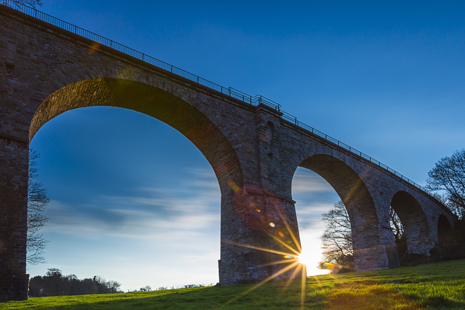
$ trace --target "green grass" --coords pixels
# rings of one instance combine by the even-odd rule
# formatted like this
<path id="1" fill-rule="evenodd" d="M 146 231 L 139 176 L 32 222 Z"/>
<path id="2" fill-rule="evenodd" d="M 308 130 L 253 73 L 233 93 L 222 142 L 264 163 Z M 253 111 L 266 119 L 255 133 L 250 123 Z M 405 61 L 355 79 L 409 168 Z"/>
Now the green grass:
<path id="1" fill-rule="evenodd" d="M 303 309 L 364 309 L 401 309 L 405 310 L 422 309 L 465 309 L 465 259 L 396 269 L 326 276 L 307 277 Z M 302 309 L 300 281 L 296 281 L 286 288 L 283 282 L 267 283 L 245 294 L 254 285 L 246 285 L 227 287 L 208 287 L 147 292 L 100 295 L 68 296 L 31 298 L 27 301 L 13 301 L 0 304 L 0 309 L 167 309 Z"/>

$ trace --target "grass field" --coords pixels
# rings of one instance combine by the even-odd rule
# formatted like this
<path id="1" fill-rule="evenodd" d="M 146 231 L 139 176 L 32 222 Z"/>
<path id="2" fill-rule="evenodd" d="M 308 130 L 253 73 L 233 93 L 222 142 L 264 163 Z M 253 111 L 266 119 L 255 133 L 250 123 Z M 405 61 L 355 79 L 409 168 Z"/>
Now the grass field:
<path id="1" fill-rule="evenodd" d="M 300 279 L 286 288 L 283 282 L 267 283 L 253 290 L 254 285 L 244 285 L 229 287 L 208 287 L 147 292 L 98 295 L 68 296 L 32 298 L 27 301 L 0 303 L 0 309 L 167 309 L 343 309 L 401 309 L 405 310 L 416 309 L 465 309 L 465 259 L 389 270 L 311 277 L 307 278 L 304 296 L 302 304 Z"/>

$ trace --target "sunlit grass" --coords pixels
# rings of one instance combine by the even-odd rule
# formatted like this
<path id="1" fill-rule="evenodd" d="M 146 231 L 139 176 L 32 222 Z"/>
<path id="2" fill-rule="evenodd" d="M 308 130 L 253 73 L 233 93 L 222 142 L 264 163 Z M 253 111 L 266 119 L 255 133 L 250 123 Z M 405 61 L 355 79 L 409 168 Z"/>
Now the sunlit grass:
<path id="1" fill-rule="evenodd" d="M 27 301 L 0 303 L 0 309 L 302 309 L 363 309 L 401 309 L 405 310 L 428 309 L 465 309 L 465 260 L 459 260 L 397 269 L 346 274 L 311 276 L 306 279 L 303 287 L 300 278 L 291 283 L 270 281 L 257 287 L 251 284 L 228 287 L 210 287 L 134 293 L 33 298 Z M 302 296 L 302 287 L 306 288 Z"/>

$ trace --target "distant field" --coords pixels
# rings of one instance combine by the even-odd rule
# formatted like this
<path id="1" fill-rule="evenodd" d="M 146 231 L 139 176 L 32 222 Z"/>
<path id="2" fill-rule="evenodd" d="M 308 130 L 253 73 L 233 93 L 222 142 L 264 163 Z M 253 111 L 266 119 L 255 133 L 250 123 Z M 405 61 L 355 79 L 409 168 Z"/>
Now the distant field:
<path id="1" fill-rule="evenodd" d="M 212 287 L 133 293 L 32 298 L 27 301 L 0 303 L 0 309 L 142 309 L 303 309 L 352 309 L 356 310 L 375 309 L 465 309 L 465 259 L 390 270 L 346 274 L 331 276 L 307 277 L 303 305 L 301 301 L 301 286 L 299 280 L 285 288 L 285 283 L 279 282 L 265 284 L 245 294 L 254 285 L 245 285 L 229 287 Z"/>

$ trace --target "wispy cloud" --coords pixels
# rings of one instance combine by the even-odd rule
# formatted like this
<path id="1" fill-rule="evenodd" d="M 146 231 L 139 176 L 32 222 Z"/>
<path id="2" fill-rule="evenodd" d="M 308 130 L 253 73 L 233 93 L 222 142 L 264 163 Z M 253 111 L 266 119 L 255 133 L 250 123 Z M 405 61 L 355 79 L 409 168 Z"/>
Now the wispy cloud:
<path id="1" fill-rule="evenodd" d="M 305 205 L 298 205 L 297 208 L 297 212 L 298 214 L 307 216 L 316 215 L 321 218 L 321 214 L 329 211 L 334 205 L 333 203 L 325 202 L 318 202 L 314 203 Z"/>
<path id="2" fill-rule="evenodd" d="M 294 195 L 296 194 L 312 192 L 325 192 L 334 191 L 334 189 L 322 178 L 315 173 L 312 172 L 305 169 L 298 169 L 294 176 L 292 184 L 292 191 Z"/>
<path id="3" fill-rule="evenodd" d="M 218 185 L 212 173 L 206 173 L 202 170 L 198 169 L 189 172 L 195 176 L 194 181 L 190 181 L 190 186 L 185 186 L 181 188 L 141 187 L 130 192 L 134 195 L 107 195 L 94 198 L 87 204 L 67 204 L 57 201 L 52 202 L 47 211 L 50 221 L 45 231 L 72 234 L 85 234 L 91 232 L 99 232 L 123 237 L 140 238 L 160 237 L 161 234 L 165 238 L 174 239 L 179 231 L 184 239 L 187 231 L 192 237 L 200 230 L 212 227 L 219 227 L 220 215 L 220 197 Z"/>

